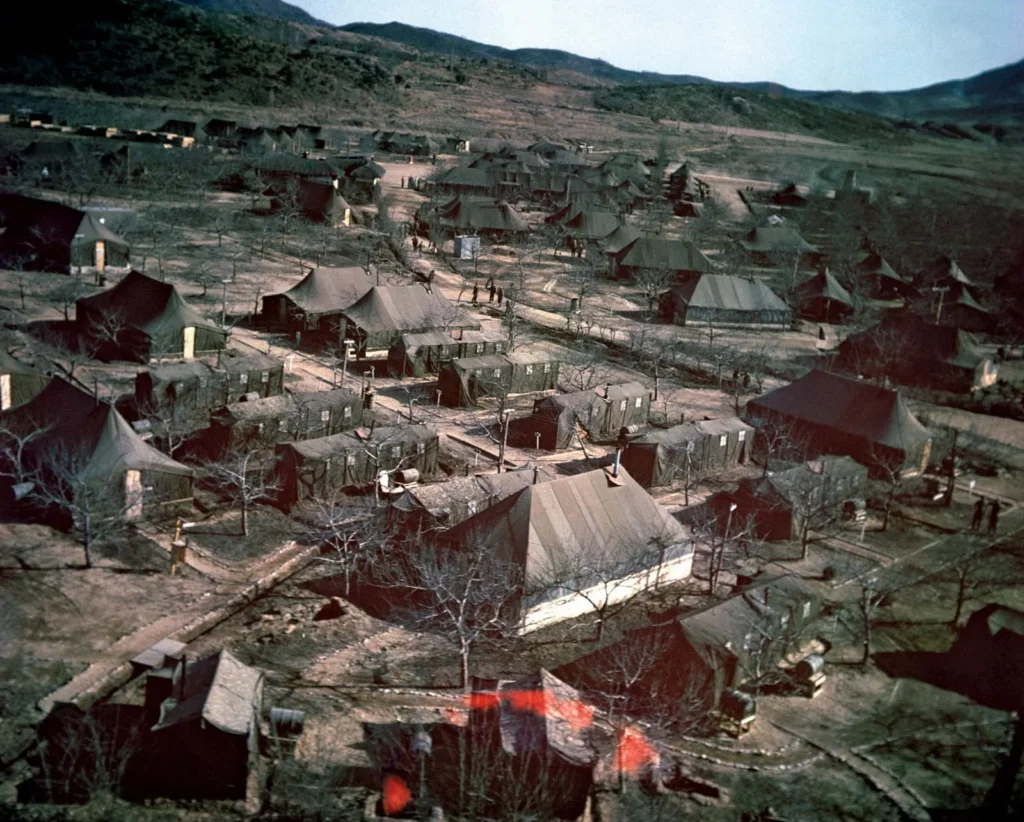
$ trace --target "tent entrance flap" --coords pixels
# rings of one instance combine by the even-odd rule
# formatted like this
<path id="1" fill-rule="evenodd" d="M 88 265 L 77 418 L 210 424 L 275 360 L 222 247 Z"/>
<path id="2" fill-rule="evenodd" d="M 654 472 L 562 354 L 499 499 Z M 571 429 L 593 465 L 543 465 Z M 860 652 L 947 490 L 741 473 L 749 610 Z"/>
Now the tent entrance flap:
<path id="1" fill-rule="evenodd" d="M 143 488 L 141 471 L 128 469 L 125 476 L 125 496 L 126 510 L 125 517 L 129 520 L 137 520 L 143 516 Z"/>
<path id="2" fill-rule="evenodd" d="M 95 266 L 97 272 L 103 272 L 105 267 L 105 243 L 102 241 L 96 241 L 95 246 L 95 256 L 94 260 Z"/>
<path id="3" fill-rule="evenodd" d="M 12 378 L 10 374 L 4 374 L 0 376 L 0 410 L 5 410 L 10 408 L 12 404 L 12 391 L 11 382 Z"/>
<path id="4" fill-rule="evenodd" d="M 183 330 L 183 358 L 187 360 L 194 359 L 195 349 L 195 337 L 196 331 L 195 327 L 185 327 Z"/>

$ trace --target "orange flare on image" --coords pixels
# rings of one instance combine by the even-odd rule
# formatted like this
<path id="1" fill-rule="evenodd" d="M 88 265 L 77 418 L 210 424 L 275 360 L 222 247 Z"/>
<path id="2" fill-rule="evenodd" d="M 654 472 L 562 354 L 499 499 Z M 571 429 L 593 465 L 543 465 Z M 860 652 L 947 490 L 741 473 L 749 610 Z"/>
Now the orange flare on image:
<path id="1" fill-rule="evenodd" d="M 659 758 L 657 752 L 641 732 L 631 728 L 625 728 L 620 734 L 616 758 L 620 770 L 634 777 L 638 775 L 641 769 L 647 765 L 656 764 Z"/>
<path id="2" fill-rule="evenodd" d="M 383 785 L 383 808 L 385 815 L 389 816 L 403 811 L 408 805 L 412 799 L 412 794 L 405 782 L 398 775 L 390 774 L 385 777 Z"/>

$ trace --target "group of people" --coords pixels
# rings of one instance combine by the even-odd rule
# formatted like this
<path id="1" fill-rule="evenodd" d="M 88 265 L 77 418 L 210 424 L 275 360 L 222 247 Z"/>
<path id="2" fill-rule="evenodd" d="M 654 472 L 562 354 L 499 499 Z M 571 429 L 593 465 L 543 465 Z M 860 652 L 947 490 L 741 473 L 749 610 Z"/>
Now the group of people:
<path id="1" fill-rule="evenodd" d="M 493 278 L 488 278 L 485 287 L 489 293 L 489 303 L 494 304 L 496 299 L 499 307 L 503 304 L 504 298 L 504 287 L 495 285 Z M 474 283 L 472 294 L 472 303 L 474 306 L 479 304 L 479 285 Z"/>
<path id="2" fill-rule="evenodd" d="M 1001 506 L 998 499 L 987 500 L 984 496 L 980 496 L 975 503 L 973 510 L 973 514 L 971 524 L 971 531 L 980 531 L 985 515 L 985 510 L 987 506 L 989 510 L 988 519 L 988 528 L 987 532 L 990 536 L 996 533 L 998 526 L 998 522 Z"/>

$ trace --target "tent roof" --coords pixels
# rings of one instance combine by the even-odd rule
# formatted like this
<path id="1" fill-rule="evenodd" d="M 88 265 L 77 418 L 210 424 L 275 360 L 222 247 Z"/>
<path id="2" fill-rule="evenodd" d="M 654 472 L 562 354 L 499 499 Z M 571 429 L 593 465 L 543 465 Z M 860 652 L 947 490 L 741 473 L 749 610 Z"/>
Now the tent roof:
<path id="1" fill-rule="evenodd" d="M 53 378 L 44 390 L 31 400 L 0 415 L 0 421 L 17 429 L 45 430 L 44 434 L 30 442 L 27 450 L 31 455 L 44 459 L 52 459 L 54 451 L 69 458 L 77 477 L 83 480 L 108 479 L 125 470 L 149 470 L 188 476 L 194 475 L 192 469 L 173 460 L 144 441 L 112 406 L 95 398 L 60 378 Z"/>
<path id="2" fill-rule="evenodd" d="M 873 252 L 864 251 L 857 263 L 858 270 L 863 274 L 881 277 L 893 280 L 902 283 L 906 281 L 904 277 L 897 273 L 881 255 Z"/>
<path id="3" fill-rule="evenodd" d="M 712 262 L 691 242 L 660 237 L 638 237 L 615 254 L 620 266 L 635 268 L 648 268 L 677 271 L 713 272 L 715 268 Z"/>
<path id="4" fill-rule="evenodd" d="M 15 242 L 33 245 L 44 243 L 57 243 L 69 245 L 73 242 L 94 242 L 99 239 L 111 246 L 127 249 L 128 243 L 109 229 L 95 217 L 87 212 L 72 208 L 56 202 L 17 194 L 3 193 L 0 197 L 0 223 L 8 227 L 3 236 L 3 245 L 9 247 Z"/>
<path id="5" fill-rule="evenodd" d="M 458 310 L 455 305 L 437 291 L 428 291 L 420 285 L 399 285 L 395 286 L 374 286 L 357 302 L 342 312 L 346 319 L 366 333 L 437 328 L 443 328 L 450 325 L 456 317 Z"/>
<path id="6" fill-rule="evenodd" d="M 215 411 L 213 416 L 219 421 L 226 423 L 271 418 L 303 409 L 312 412 L 359 403 L 360 399 L 357 395 L 345 389 L 335 388 L 322 391 L 288 393 L 248 401 L 231 403 Z"/>
<path id="7" fill-rule="evenodd" d="M 926 268 L 923 273 L 925 281 L 953 281 L 965 286 L 973 286 L 974 284 L 951 257 L 943 255 Z"/>
<path id="8" fill-rule="evenodd" d="M 455 542 L 469 541 L 492 549 L 523 568 L 527 588 L 548 583 L 568 564 L 578 566 L 589 559 L 605 563 L 612 559 L 624 563 L 652 549 L 667 549 L 690 542 L 688 531 L 628 475 L 621 467 L 617 478 L 604 468 L 526 488 L 458 525 L 449 532 Z"/>
<path id="9" fill-rule="evenodd" d="M 641 232 L 631 225 L 626 224 L 620 226 L 613 232 L 600 240 L 600 244 L 608 255 L 617 255 L 622 253 L 622 250 L 628 246 L 641 236 Z"/>
<path id="10" fill-rule="evenodd" d="M 826 455 L 782 471 L 770 472 L 767 476 L 751 482 L 759 496 L 774 495 L 792 504 L 800 505 L 805 504 L 808 492 L 821 486 L 827 478 L 838 478 L 859 475 L 867 476 L 867 468 L 848 456 Z"/>
<path id="11" fill-rule="evenodd" d="M 341 311 L 355 304 L 372 288 L 376 278 L 376 268 L 371 265 L 368 270 L 354 265 L 341 267 L 328 267 L 312 269 L 301 281 L 284 293 L 287 298 L 305 312 L 313 314 Z"/>
<path id="12" fill-rule="evenodd" d="M 192 663 L 182 662 L 174 671 L 172 696 L 163 702 L 158 723 L 153 730 L 161 730 L 200 719 L 226 733 L 237 735 L 248 735 L 260 709 L 260 691 L 263 673 L 244 664 L 225 649 L 215 655 Z M 186 675 L 182 683 L 182 665 L 187 665 Z"/>
<path id="13" fill-rule="evenodd" d="M 748 251 L 759 252 L 792 252 L 796 251 L 814 253 L 820 251 L 817 247 L 809 243 L 802 238 L 796 229 L 788 226 L 759 226 L 751 230 L 739 243 Z"/>
<path id="14" fill-rule="evenodd" d="M 567 234 L 575 238 L 589 240 L 600 240 L 614 233 L 622 223 L 617 214 L 604 210 L 582 210 L 564 223 Z"/>
<path id="15" fill-rule="evenodd" d="M 752 411 L 762 409 L 861 438 L 890 448 L 906 450 L 931 438 L 928 431 L 916 418 L 896 391 L 820 370 L 814 370 L 797 381 L 769 392 L 749 402 L 747 407 Z"/>
<path id="16" fill-rule="evenodd" d="M 453 504 L 492 499 L 502 499 L 533 484 L 551 481 L 557 476 L 551 468 L 540 466 L 527 466 L 498 474 L 482 474 L 450 480 L 446 482 L 429 483 L 408 488 L 394 505 L 400 509 L 409 512 L 417 510 L 439 511 Z"/>
<path id="17" fill-rule="evenodd" d="M 160 282 L 133 270 L 115 286 L 103 292 L 77 301 L 79 309 L 84 306 L 102 315 L 120 317 L 127 323 L 150 336 L 154 336 L 187 327 L 203 328 L 222 333 L 228 333 L 214 323 L 200 316 L 181 296 L 176 287 L 169 283 Z"/>
<path id="18" fill-rule="evenodd" d="M 907 352 L 908 359 L 918 360 L 931 359 L 937 363 L 950 364 L 973 369 L 989 358 L 978 348 L 975 338 L 970 334 L 952 326 L 934 324 L 911 315 L 904 315 L 887 319 L 845 340 L 840 347 L 841 351 L 854 347 L 873 344 L 884 350 L 889 349 Z"/>
<path id="19" fill-rule="evenodd" d="M 670 290 L 675 295 L 690 307 L 743 311 L 790 311 L 789 306 L 780 298 L 761 280 L 721 274 L 703 274 L 691 277 L 683 284 Z"/>
<path id="20" fill-rule="evenodd" d="M 804 300 L 819 298 L 828 299 L 835 302 L 852 307 L 854 306 L 854 300 L 848 290 L 842 286 L 826 267 L 825 269 L 812 276 L 797 288 L 799 299 Z"/>
<path id="21" fill-rule="evenodd" d="M 715 436 L 743 430 L 748 431 L 754 431 L 752 427 L 737 417 L 729 417 L 720 419 L 682 423 L 667 429 L 653 430 L 638 438 L 631 441 L 629 447 L 657 446 L 664 445 L 669 446 L 687 443 L 708 436 Z"/>
<path id="22" fill-rule="evenodd" d="M 375 427 L 371 435 L 368 429 L 363 429 L 363 434 L 355 432 L 342 433 L 320 438 L 281 444 L 278 449 L 292 449 L 304 459 L 322 459 L 354 449 L 365 449 L 391 444 L 400 444 L 432 441 L 437 438 L 437 431 L 429 426 L 410 425 L 406 426 Z"/>
<path id="23" fill-rule="evenodd" d="M 43 372 L 34 367 L 22 362 L 14 357 L 4 348 L 0 346 L 0 374 L 19 374 L 37 376 L 44 376 Z"/>
<path id="24" fill-rule="evenodd" d="M 488 170 L 481 168 L 453 167 L 434 181 L 440 185 L 452 185 L 482 188 L 491 188 L 494 184 Z"/>
<path id="25" fill-rule="evenodd" d="M 506 202 L 490 199 L 460 197 L 443 207 L 439 212 L 442 222 L 448 223 L 458 228 L 515 232 L 524 232 L 528 230 L 528 225 L 525 219 Z"/>

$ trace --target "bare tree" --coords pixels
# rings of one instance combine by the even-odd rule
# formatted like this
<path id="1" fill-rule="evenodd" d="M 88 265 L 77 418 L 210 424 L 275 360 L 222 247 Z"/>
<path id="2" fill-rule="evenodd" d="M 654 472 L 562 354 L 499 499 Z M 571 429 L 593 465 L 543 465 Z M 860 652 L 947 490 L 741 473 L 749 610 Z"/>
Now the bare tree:
<path id="1" fill-rule="evenodd" d="M 279 484 L 264 464 L 261 450 L 251 448 L 246 450 L 229 453 L 223 459 L 206 461 L 201 466 L 202 473 L 207 481 L 239 509 L 241 517 L 241 536 L 249 536 L 249 516 L 253 507 L 259 502 L 269 499 L 279 488 Z"/>
<path id="2" fill-rule="evenodd" d="M 670 286 L 674 279 L 674 272 L 664 269 L 644 267 L 637 269 L 634 278 L 636 284 L 647 303 L 647 309 L 650 314 L 656 312 L 661 294 Z"/>
<path id="3" fill-rule="evenodd" d="M 748 558 L 757 551 L 758 540 L 755 518 L 736 513 L 736 505 L 730 505 L 729 510 L 720 516 L 707 506 L 696 511 L 689 521 L 694 542 L 695 554 L 706 556 L 708 589 L 709 595 L 716 595 L 722 573 L 726 566 L 740 559 Z"/>
<path id="4" fill-rule="evenodd" d="M 344 596 L 349 597 L 352 576 L 367 563 L 371 561 L 388 541 L 389 533 L 380 509 L 368 506 L 340 492 L 335 492 L 326 497 L 319 497 L 313 500 L 307 510 L 301 513 L 302 531 L 307 540 L 317 543 L 321 546 L 320 560 L 329 566 L 340 569 L 344 582 Z"/>

